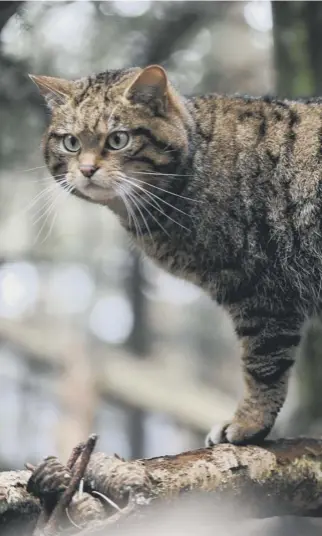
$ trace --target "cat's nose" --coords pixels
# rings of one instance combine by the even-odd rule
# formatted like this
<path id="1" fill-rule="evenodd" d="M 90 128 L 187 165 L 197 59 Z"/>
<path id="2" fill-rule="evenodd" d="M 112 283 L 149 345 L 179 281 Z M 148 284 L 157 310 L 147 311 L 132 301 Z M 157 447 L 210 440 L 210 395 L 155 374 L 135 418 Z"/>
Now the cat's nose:
<path id="1" fill-rule="evenodd" d="M 94 174 L 97 171 L 98 167 L 94 165 L 81 165 L 80 168 L 81 173 L 87 178 L 91 178 Z"/>

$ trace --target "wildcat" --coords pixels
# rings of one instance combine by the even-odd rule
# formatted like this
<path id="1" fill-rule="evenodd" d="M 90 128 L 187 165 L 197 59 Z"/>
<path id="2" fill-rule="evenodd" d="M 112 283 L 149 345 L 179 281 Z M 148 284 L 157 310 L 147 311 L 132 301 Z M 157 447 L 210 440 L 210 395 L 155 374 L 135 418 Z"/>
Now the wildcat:
<path id="1" fill-rule="evenodd" d="M 319 311 L 321 302 L 322 264 L 321 216 L 322 210 L 322 105 L 318 100 L 296 101 L 211 94 L 194 97 L 182 97 L 169 81 L 164 68 L 155 66 L 110 71 L 74 81 L 44 76 L 31 76 L 51 109 L 51 121 L 43 139 L 44 158 L 53 177 L 71 193 L 88 201 L 110 207 L 139 248 L 166 270 L 195 283 L 230 312 L 243 347 L 244 395 L 231 421 L 209 433 L 206 443 L 229 442 L 236 444 L 259 441 L 269 433 L 286 397 L 288 378 L 304 320 Z"/>

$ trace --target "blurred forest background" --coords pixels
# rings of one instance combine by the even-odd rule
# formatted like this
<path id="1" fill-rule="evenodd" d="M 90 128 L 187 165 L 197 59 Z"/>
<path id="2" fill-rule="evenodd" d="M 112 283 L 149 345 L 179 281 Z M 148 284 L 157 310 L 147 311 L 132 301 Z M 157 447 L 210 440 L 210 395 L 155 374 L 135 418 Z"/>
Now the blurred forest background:
<path id="1" fill-rule="evenodd" d="M 100 435 L 100 449 L 127 457 L 155 456 L 201 446 L 206 432 L 215 421 L 220 422 L 231 416 L 241 391 L 239 348 L 228 317 L 195 287 L 159 271 L 153 264 L 133 254 L 116 219 L 107 210 L 68 196 L 53 184 L 43 163 L 40 142 L 48 112 L 26 73 L 44 74 L 74 78 L 113 68 L 159 63 L 166 67 L 173 82 L 185 93 L 218 92 L 254 94 L 272 93 L 287 97 L 322 95 L 322 2 L 272 2 L 267 1 L 213 2 L 111 1 L 0 2 L 0 401 L 0 468 L 19 468 L 26 460 L 33 462 L 50 453 L 66 458 L 72 446 L 93 430 Z M 322 337 L 319 321 L 314 322 L 305 341 L 287 403 L 279 419 L 275 435 L 321 434 L 322 430 L 322 359 L 318 362 Z"/>

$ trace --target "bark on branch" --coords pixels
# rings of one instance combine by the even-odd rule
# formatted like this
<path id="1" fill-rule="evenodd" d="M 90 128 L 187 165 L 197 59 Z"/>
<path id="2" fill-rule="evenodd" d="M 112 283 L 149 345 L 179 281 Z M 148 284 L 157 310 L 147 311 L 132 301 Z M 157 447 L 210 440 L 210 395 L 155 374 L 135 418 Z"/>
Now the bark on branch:
<path id="1" fill-rule="evenodd" d="M 223 444 L 215 447 L 186 452 L 176 455 L 127 462 L 115 456 L 110 456 L 100 453 L 93 454 L 86 470 L 86 480 L 90 497 L 97 502 L 98 494 L 91 495 L 93 489 L 111 499 L 122 509 L 127 503 L 129 494 L 132 498 L 132 508 L 123 511 L 131 516 L 136 510 L 149 511 L 151 505 L 170 499 L 175 499 L 190 491 L 201 492 L 215 505 L 222 505 L 226 502 L 243 503 L 243 513 L 255 517 L 268 517 L 280 515 L 322 516 L 322 440 L 303 438 L 297 439 L 266 442 L 261 446 L 251 446 L 239 447 Z M 31 534 L 30 528 L 40 510 L 39 501 L 26 492 L 27 481 L 32 473 L 28 471 L 0 473 L 0 533 L 7 534 L 3 529 L 15 523 L 26 523 L 23 535 Z M 79 509 L 77 501 L 69 507 L 73 518 L 81 526 L 87 516 L 83 506 Z M 110 524 L 115 520 L 119 522 L 123 515 L 122 511 L 109 518 Z M 114 514 L 113 508 L 107 515 Z"/>

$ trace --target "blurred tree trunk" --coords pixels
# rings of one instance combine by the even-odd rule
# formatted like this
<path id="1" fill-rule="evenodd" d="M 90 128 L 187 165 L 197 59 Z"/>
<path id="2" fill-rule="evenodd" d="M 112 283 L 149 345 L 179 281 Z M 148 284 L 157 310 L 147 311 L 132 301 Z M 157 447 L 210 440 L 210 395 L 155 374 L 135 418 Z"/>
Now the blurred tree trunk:
<path id="1" fill-rule="evenodd" d="M 308 51 L 310 66 L 312 71 L 314 88 L 314 94 L 322 97 L 322 34 L 321 30 L 322 18 L 322 3 L 318 1 L 309 1 L 304 3 L 303 8 L 303 17 L 307 27 Z"/>
<path id="2" fill-rule="evenodd" d="M 290 40 L 290 29 L 296 21 L 293 3 L 283 1 L 279 2 L 272 2 L 273 26 L 274 48 L 274 58 L 276 78 L 275 84 L 277 93 L 280 95 L 288 94 L 290 97 L 293 93 L 293 89 L 295 69 L 295 60 L 292 54 Z"/>
<path id="3" fill-rule="evenodd" d="M 58 383 L 58 393 L 61 410 L 61 417 L 58 422 L 56 431 L 57 443 L 57 451 L 60 459 L 67 460 L 73 447 L 81 441 L 92 432 L 96 409 L 98 404 L 98 397 L 92 363 L 88 358 L 87 346 L 88 342 L 87 333 L 78 340 L 70 340 L 70 344 L 66 344 L 66 356 L 64 361 L 65 367 Z"/>
<path id="4" fill-rule="evenodd" d="M 310 4 L 315 2 L 272 1 L 274 51 L 274 59 L 276 74 L 276 88 L 277 94 L 281 97 L 285 96 L 289 98 L 310 95 L 314 93 L 312 74 L 309 60 L 307 42 L 308 27 L 306 17 L 308 9 L 305 4 Z"/>
<path id="5" fill-rule="evenodd" d="M 142 264 L 138 253 L 134 251 L 133 258 L 133 264 L 128 284 L 128 290 L 130 301 L 131 301 L 134 320 L 133 328 L 128 341 L 128 345 L 131 352 L 137 359 L 144 359 L 148 353 L 150 346 L 150 334 L 146 311 L 146 299 L 143 293 L 143 288 L 145 283 L 142 271 Z M 145 412 L 139 408 L 133 407 L 128 410 L 129 416 L 129 437 L 131 448 L 131 452 L 132 458 L 140 458 L 144 457 L 145 443 L 145 435 L 144 422 Z"/>

